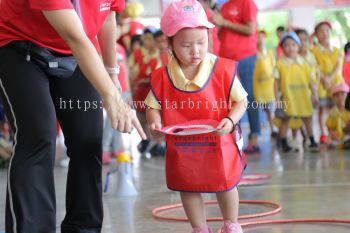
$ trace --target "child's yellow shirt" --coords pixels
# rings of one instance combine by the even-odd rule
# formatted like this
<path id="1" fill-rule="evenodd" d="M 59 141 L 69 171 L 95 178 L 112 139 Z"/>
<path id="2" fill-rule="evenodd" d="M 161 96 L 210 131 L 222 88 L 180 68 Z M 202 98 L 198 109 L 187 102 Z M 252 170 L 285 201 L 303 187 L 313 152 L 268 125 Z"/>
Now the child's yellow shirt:
<path id="1" fill-rule="evenodd" d="M 334 107 L 330 112 L 326 122 L 326 127 L 327 125 L 328 129 L 333 131 L 339 136 L 340 140 L 344 140 L 345 136 L 343 129 L 347 124 L 350 120 L 350 112 L 346 110 L 340 111 L 339 110 L 337 107 Z"/>
<path id="2" fill-rule="evenodd" d="M 320 70 L 323 74 L 328 75 L 333 72 L 333 71 L 337 65 L 338 62 L 341 68 L 342 67 L 343 59 L 344 59 L 344 55 L 343 51 L 338 48 L 332 47 L 328 49 L 323 46 L 319 44 L 315 46 L 314 46 L 311 51 L 312 51 L 316 59 L 318 66 Z M 321 81 L 318 89 L 318 93 L 320 98 L 327 98 L 331 97 L 331 89 L 327 90 L 323 85 Z M 339 69 L 339 72 L 331 82 L 332 86 L 343 82 L 343 78 L 342 76 L 341 69 Z"/>
<path id="3" fill-rule="evenodd" d="M 169 61 L 168 66 L 169 75 L 171 80 L 175 86 L 177 88 L 184 91 L 195 91 L 201 89 L 205 84 L 209 78 L 216 61 L 217 57 L 215 55 L 208 53 L 203 60 L 199 66 L 199 70 L 197 74 L 193 80 L 188 80 L 185 76 L 176 59 L 172 57 Z M 243 87 L 239 80 L 237 75 L 234 80 L 230 95 L 230 100 L 236 102 L 240 101 L 247 97 L 247 93 Z M 152 91 L 150 91 L 145 101 L 146 105 L 151 108 L 161 110 L 161 105 L 159 104 Z"/>
<path id="4" fill-rule="evenodd" d="M 318 84 L 316 73 L 317 73 L 318 67 L 317 61 L 314 55 L 311 51 L 308 51 L 306 55 L 304 56 L 302 56 L 306 61 L 308 64 L 311 70 L 312 75 L 313 73 L 312 77 L 311 81 L 312 81 L 314 85 Z"/>
<path id="5" fill-rule="evenodd" d="M 280 80 L 280 91 L 282 95 L 282 100 L 285 101 L 285 105 L 286 109 L 284 109 L 287 115 L 293 117 L 311 117 L 313 110 L 311 98 L 310 81 L 312 77 L 311 69 L 305 60 L 299 56 L 295 59 L 284 57 L 278 60 L 274 74 L 275 78 Z"/>
<path id="6" fill-rule="evenodd" d="M 273 71 L 275 64 L 275 60 L 274 56 L 272 52 L 268 50 L 263 50 L 262 52 L 258 51 L 257 56 L 257 60 L 254 73 L 253 84 L 253 88 L 255 100 L 260 103 L 269 103 L 275 101 L 274 88 L 274 82 Z"/>

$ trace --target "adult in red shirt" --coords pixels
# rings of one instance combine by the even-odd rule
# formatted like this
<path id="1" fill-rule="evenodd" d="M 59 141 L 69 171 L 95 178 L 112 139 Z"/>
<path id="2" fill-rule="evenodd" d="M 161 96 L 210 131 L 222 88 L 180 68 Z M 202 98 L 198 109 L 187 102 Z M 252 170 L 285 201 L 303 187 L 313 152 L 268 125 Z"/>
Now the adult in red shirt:
<path id="1" fill-rule="evenodd" d="M 256 5 L 253 0 L 230 0 L 221 7 L 221 15 L 219 14 L 212 16 L 212 20 L 216 25 L 220 27 L 220 32 L 219 37 L 221 41 L 220 56 L 234 60 L 239 61 L 239 65 L 238 69 L 241 82 L 244 88 L 248 93 L 248 100 L 250 104 L 247 109 L 250 128 L 249 142 L 246 149 L 246 152 L 259 152 L 259 148 L 257 142 L 257 137 L 260 133 L 259 112 L 254 103 L 255 99 L 253 93 L 253 76 L 256 60 L 257 26 L 257 14 L 258 10 Z"/>
<path id="2" fill-rule="evenodd" d="M 102 127 L 102 100 L 115 129 L 125 132 L 130 132 L 133 124 L 138 129 L 141 135 L 145 137 L 136 117 L 128 106 L 121 100 L 118 88 L 110 79 L 116 77 L 117 73 L 115 11 L 122 11 L 125 1 L 115 0 L 93 0 L 89 1 L 69 0 L 0 0 L 0 94 L 5 106 L 6 112 L 14 132 L 14 142 L 13 151 L 8 170 L 8 177 L 6 207 L 6 233 L 56 233 L 56 207 L 53 170 L 55 149 L 56 131 L 55 125 L 57 116 L 65 136 L 65 143 L 70 161 L 67 180 L 66 207 L 66 215 L 61 226 L 61 233 L 100 233 L 103 219 L 101 177 Z M 99 57 L 96 46 L 100 47 L 103 60 Z"/>

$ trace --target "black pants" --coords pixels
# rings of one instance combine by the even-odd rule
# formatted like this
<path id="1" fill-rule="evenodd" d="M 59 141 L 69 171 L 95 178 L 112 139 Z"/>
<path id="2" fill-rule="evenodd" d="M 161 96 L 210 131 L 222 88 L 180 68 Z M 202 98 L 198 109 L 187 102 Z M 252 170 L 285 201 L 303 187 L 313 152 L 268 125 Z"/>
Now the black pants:
<path id="1" fill-rule="evenodd" d="M 65 143 L 70 161 L 67 180 L 66 203 L 66 215 L 61 226 L 62 233 L 96 233 L 101 231 L 103 215 L 102 202 L 101 160 L 102 146 L 102 129 L 103 121 L 99 95 L 77 67 L 72 77 L 65 79 L 49 77 L 32 61 L 26 62 L 25 57 L 9 46 L 0 47 L 0 93 L 6 112 L 14 133 L 14 144 L 13 153 L 8 170 L 8 178 L 6 208 L 6 233 L 56 233 L 56 207 L 53 170 L 54 162 L 56 135 L 56 117 L 59 121 L 65 137 Z"/>

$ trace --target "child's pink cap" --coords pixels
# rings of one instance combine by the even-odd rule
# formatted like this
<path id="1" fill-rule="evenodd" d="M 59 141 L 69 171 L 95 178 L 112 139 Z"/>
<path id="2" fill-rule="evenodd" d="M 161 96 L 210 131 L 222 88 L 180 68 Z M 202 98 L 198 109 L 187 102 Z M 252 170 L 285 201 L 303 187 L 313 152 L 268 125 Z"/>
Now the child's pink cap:
<path id="1" fill-rule="evenodd" d="M 349 91 L 349 86 L 345 83 L 341 83 L 336 85 L 332 88 L 332 95 L 337 94 L 335 93 L 343 92 L 348 93 Z"/>
<path id="2" fill-rule="evenodd" d="M 216 27 L 208 21 L 207 16 L 201 4 L 196 0 L 173 0 L 164 13 L 161 20 L 161 29 L 167 37 L 171 37 L 175 35 L 178 31 L 184 28 L 193 28 L 202 27 L 211 28 Z"/>

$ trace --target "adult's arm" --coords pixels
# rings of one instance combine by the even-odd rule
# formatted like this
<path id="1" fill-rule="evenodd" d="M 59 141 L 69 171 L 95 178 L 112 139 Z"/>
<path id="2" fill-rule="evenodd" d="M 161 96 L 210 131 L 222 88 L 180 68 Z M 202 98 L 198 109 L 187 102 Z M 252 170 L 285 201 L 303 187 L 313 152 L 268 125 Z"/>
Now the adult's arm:
<path id="1" fill-rule="evenodd" d="M 141 126 L 135 115 L 127 105 L 122 101 L 119 91 L 113 83 L 108 74 L 101 59 L 100 58 L 94 46 L 85 33 L 79 17 L 73 9 L 65 9 L 59 10 L 42 11 L 47 20 L 68 45 L 77 61 L 82 71 L 87 78 L 97 90 L 100 94 L 104 102 L 104 105 L 111 120 L 113 128 L 123 132 L 131 132 L 132 125 L 134 125 L 142 138 L 146 138 Z"/>
<path id="2" fill-rule="evenodd" d="M 233 31 L 246 35 L 253 35 L 255 32 L 256 34 L 257 25 L 256 27 L 256 22 L 248 22 L 244 24 L 234 23 L 233 23 L 228 20 L 224 20 L 223 23 L 222 27 L 227 28 Z"/>
<path id="3" fill-rule="evenodd" d="M 224 18 L 223 18 L 221 14 L 217 13 L 218 14 L 213 15 L 211 19 L 214 24 L 222 28 L 226 28 L 235 32 L 240 33 L 246 35 L 253 35 L 255 32 L 256 34 L 257 27 L 257 23 L 253 21 L 249 21 L 245 23 L 234 23 Z"/>
<path id="4" fill-rule="evenodd" d="M 117 36 L 117 27 L 115 15 L 115 12 L 111 11 L 105 20 L 103 25 L 98 34 L 98 40 L 104 65 L 106 67 L 112 68 L 116 68 L 118 66 L 117 61 L 117 51 L 116 46 Z M 119 83 L 117 74 L 112 72 L 109 75 L 114 83 L 115 83 L 119 91 L 121 91 L 120 83 Z"/>

